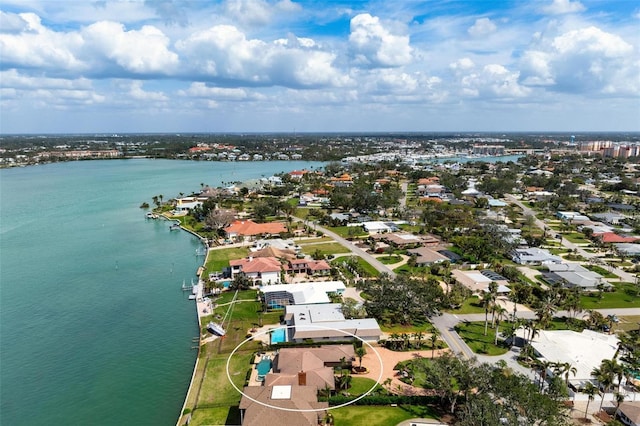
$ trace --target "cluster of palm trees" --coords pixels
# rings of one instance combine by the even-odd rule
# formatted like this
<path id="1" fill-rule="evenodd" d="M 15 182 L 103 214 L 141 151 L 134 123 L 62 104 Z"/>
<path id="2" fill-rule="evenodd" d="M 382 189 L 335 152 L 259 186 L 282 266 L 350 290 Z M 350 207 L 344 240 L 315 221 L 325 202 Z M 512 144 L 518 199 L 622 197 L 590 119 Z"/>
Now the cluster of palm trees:
<path id="1" fill-rule="evenodd" d="M 499 322 L 508 318 L 508 313 L 505 307 L 504 307 L 498 303 L 498 285 L 495 281 L 491 281 L 488 287 L 488 291 L 482 296 L 481 303 L 485 310 L 485 318 L 484 335 L 487 335 L 489 320 L 489 313 L 491 313 L 491 327 L 495 329 L 495 339 L 494 343 L 496 346 L 499 332 Z"/>
<path id="2" fill-rule="evenodd" d="M 419 331 L 412 333 L 391 333 L 386 341 L 386 348 L 393 350 L 402 351 L 414 349 L 422 349 L 423 344 L 426 340 L 427 335 L 423 331 Z M 432 351 L 432 358 L 436 348 L 439 336 L 440 335 L 438 330 L 434 328 L 429 334 L 429 340 Z"/>
<path id="3" fill-rule="evenodd" d="M 548 371 L 551 370 L 554 377 L 560 378 L 564 378 L 563 382 L 567 388 L 569 385 L 569 379 L 570 375 L 576 376 L 577 368 L 568 362 L 554 362 L 541 359 L 536 359 L 533 363 L 533 370 L 538 374 L 536 382 L 538 384 L 540 391 L 544 391 L 544 387 L 547 379 Z"/>
<path id="4" fill-rule="evenodd" d="M 591 376 L 597 383 L 597 387 L 589 382 L 585 388 L 584 392 L 589 396 L 589 401 L 591 401 L 597 392 L 602 398 L 600 404 L 599 411 L 602 410 L 602 406 L 604 401 L 605 395 L 612 392 L 617 404 L 617 409 L 625 398 L 625 394 L 620 391 L 623 379 L 628 374 L 623 364 L 619 363 L 616 358 L 618 350 L 612 359 L 603 359 L 600 366 L 595 368 L 591 372 Z M 586 418 L 586 410 L 585 415 Z"/>

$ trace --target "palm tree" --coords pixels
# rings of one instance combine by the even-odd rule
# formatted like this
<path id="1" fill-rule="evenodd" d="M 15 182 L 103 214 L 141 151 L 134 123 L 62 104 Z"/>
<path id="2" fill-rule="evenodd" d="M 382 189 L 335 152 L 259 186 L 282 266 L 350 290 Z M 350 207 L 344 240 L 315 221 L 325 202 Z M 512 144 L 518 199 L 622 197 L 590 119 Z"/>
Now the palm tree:
<path id="1" fill-rule="evenodd" d="M 485 319 L 484 336 L 488 335 L 487 334 L 488 326 L 488 314 L 490 309 L 491 309 L 493 302 L 493 298 L 491 293 L 487 292 L 483 296 L 481 300 L 481 303 L 485 310 Z"/>
<path id="2" fill-rule="evenodd" d="M 577 368 L 571 364 L 567 362 L 563 364 L 563 369 L 565 377 L 565 382 L 568 387 L 569 374 L 570 375 L 571 373 L 575 377 L 577 373 Z"/>
<path id="3" fill-rule="evenodd" d="M 495 311 L 497 304 L 498 286 L 497 282 L 493 281 L 491 281 L 488 286 L 488 291 L 491 296 L 491 300 L 492 322 L 492 329 L 495 325 Z"/>
<path id="4" fill-rule="evenodd" d="M 597 367 L 592 370 L 591 375 L 593 377 L 596 379 L 602 391 L 602 396 L 599 411 L 603 408 L 602 407 L 606 393 L 613 383 L 613 374 L 605 368 L 599 368 Z"/>
<path id="5" fill-rule="evenodd" d="M 421 348 L 421 342 L 424 337 L 424 333 L 420 331 L 417 332 L 413 334 L 416 341 L 416 348 L 419 349 Z"/>
<path id="6" fill-rule="evenodd" d="M 401 334 L 402 342 L 402 350 L 404 350 L 408 348 L 409 346 L 410 336 L 411 335 L 407 333 L 403 333 Z"/>
<path id="7" fill-rule="evenodd" d="M 593 385 L 591 381 L 587 382 L 584 389 L 583 388 L 583 393 L 587 395 L 588 396 L 588 400 L 587 405 L 585 409 L 585 414 L 584 418 L 587 419 L 587 415 L 588 409 L 590 402 L 594 400 L 596 394 L 599 394 L 599 391 L 597 387 Z"/>
<path id="8" fill-rule="evenodd" d="M 546 382 L 548 369 L 553 365 L 553 362 L 545 360 L 541 360 L 543 361 L 539 361 L 539 367 L 541 372 L 540 381 L 540 390 L 542 391 Z"/>
<path id="9" fill-rule="evenodd" d="M 355 349 L 355 354 L 356 356 L 359 360 L 359 368 L 362 368 L 362 359 L 366 354 L 367 353 L 365 348 L 363 347 L 365 346 L 361 346 Z"/>
<path id="10" fill-rule="evenodd" d="M 338 380 L 339 388 L 344 390 L 348 389 L 352 380 L 352 376 L 348 373 L 340 376 Z"/>
<path id="11" fill-rule="evenodd" d="M 439 336 L 439 332 L 438 330 L 434 328 L 431 333 L 430 339 L 432 351 L 432 360 L 434 357 L 434 352 L 436 347 L 436 343 Z"/>
<path id="12" fill-rule="evenodd" d="M 613 417 L 615 418 L 613 419 L 617 418 L 618 412 L 619 412 L 619 408 L 622 402 L 624 402 L 626 395 L 620 392 L 615 392 L 614 395 L 616 402 L 616 410 Z"/>
<path id="13" fill-rule="evenodd" d="M 557 306 L 555 300 L 551 295 L 547 295 L 544 299 L 542 299 L 539 306 L 536 310 L 536 316 L 538 317 L 539 323 L 542 328 L 546 327 L 553 317 L 553 314 L 557 311 Z"/>
<path id="14" fill-rule="evenodd" d="M 615 359 L 610 360 L 605 358 L 601 363 L 601 368 L 613 377 L 617 378 L 617 390 L 619 393 L 623 376 L 624 378 L 624 369 L 622 365 L 618 363 Z"/>
<path id="15" fill-rule="evenodd" d="M 495 336 L 494 345 L 498 346 L 497 345 L 499 330 L 499 322 L 507 317 L 507 309 L 499 305 L 497 305 L 495 310 L 496 314 L 495 332 Z"/>

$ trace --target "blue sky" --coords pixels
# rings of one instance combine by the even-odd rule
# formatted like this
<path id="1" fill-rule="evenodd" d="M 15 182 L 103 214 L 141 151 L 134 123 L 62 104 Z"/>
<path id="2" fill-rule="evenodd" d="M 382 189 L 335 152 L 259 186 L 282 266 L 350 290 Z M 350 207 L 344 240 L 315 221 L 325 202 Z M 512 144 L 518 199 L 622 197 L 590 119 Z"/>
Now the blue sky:
<path id="1" fill-rule="evenodd" d="M 633 0 L 414 1 L 187 0 L 121 0 L 117 1 L 5 0 L 0 5 L 0 133 L 242 132 L 527 131 L 640 131 L 640 4 Z"/>

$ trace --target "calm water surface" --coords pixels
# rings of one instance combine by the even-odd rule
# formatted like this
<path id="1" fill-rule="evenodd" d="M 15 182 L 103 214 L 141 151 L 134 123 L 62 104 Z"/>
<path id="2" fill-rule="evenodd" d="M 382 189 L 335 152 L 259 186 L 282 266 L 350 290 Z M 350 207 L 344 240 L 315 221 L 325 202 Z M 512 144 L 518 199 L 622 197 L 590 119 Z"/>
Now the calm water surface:
<path id="1" fill-rule="evenodd" d="M 175 425 L 189 382 L 196 355 L 191 338 L 198 335 L 195 306 L 180 289 L 184 280 L 190 282 L 203 259 L 195 255 L 200 243 L 186 232 L 170 232 L 165 221 L 146 221 L 139 204 L 161 194 L 167 199 L 199 189 L 201 183 L 217 186 L 222 182 L 239 181 L 302 168 L 320 167 L 321 163 L 295 162 L 223 163 L 139 159 L 135 160 L 87 161 L 0 170 L 0 425 L 46 425 L 79 424 L 106 425 Z"/>

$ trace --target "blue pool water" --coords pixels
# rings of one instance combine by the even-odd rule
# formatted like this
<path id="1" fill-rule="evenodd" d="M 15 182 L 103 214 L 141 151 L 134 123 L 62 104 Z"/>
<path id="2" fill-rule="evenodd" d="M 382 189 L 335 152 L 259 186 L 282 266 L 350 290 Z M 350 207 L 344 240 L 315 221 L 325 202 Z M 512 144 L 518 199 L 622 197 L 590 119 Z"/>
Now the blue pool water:
<path id="1" fill-rule="evenodd" d="M 258 373 L 258 379 L 259 381 L 264 380 L 264 376 L 269 373 L 272 367 L 272 363 L 270 359 L 268 358 L 264 358 L 257 364 L 256 368 Z"/>
<path id="2" fill-rule="evenodd" d="M 231 283 L 230 281 L 226 281 L 222 283 L 224 284 L 223 285 L 225 289 L 229 288 Z"/>
<path id="3" fill-rule="evenodd" d="M 286 329 L 284 328 L 278 328 L 280 329 L 275 329 L 271 334 L 271 344 L 286 342 Z"/>

